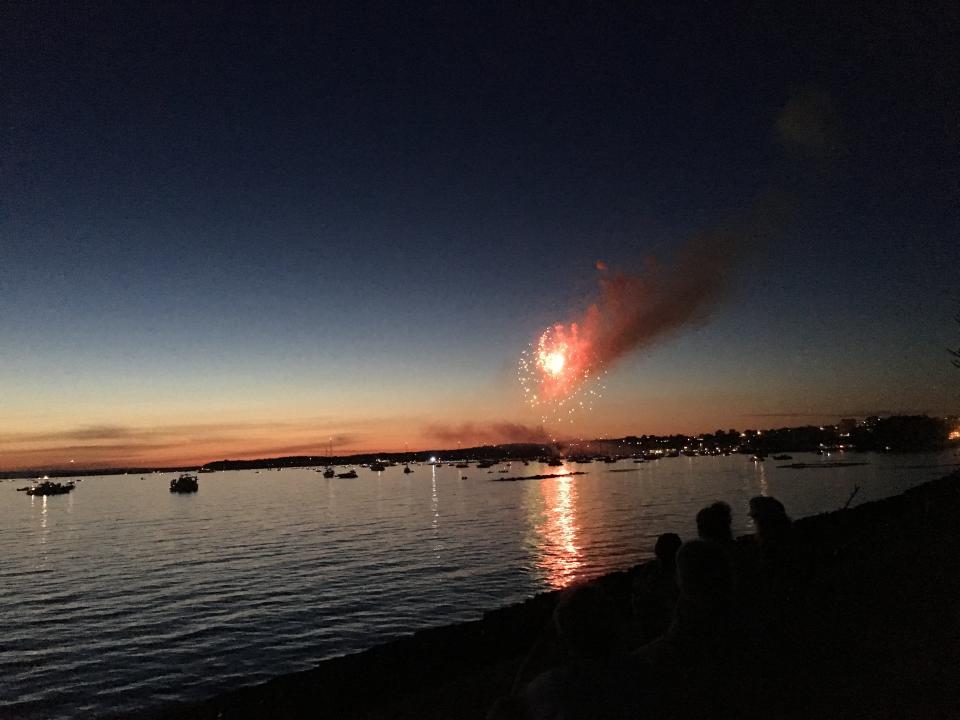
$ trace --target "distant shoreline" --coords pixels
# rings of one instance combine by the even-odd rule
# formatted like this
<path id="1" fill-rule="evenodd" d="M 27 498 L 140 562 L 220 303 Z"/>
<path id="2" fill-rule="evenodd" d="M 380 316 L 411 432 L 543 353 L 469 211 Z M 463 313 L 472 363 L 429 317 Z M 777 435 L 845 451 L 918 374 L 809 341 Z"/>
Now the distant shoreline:
<path id="1" fill-rule="evenodd" d="M 243 460 L 222 459 L 204 463 L 151 466 L 81 468 L 66 466 L 40 467 L 0 471 L 0 480 L 40 478 L 56 478 L 101 475 L 145 474 L 167 472 L 243 470 L 368 464 L 377 461 L 401 464 L 431 462 L 498 461 L 564 458 L 570 461 L 608 456 L 622 457 L 675 457 L 679 455 L 768 455 L 797 452 L 886 452 L 899 453 L 934 452 L 960 446 L 960 426 L 954 427 L 957 418 L 942 419 L 925 416 L 892 416 L 855 429 L 853 433 L 843 433 L 840 426 L 812 426 L 769 430 L 721 431 L 693 436 L 683 435 L 648 435 L 575 441 L 545 441 L 537 443 L 508 443 L 468 447 L 396 452 L 368 452 L 345 455 L 303 455 Z"/>
<path id="2" fill-rule="evenodd" d="M 177 466 L 154 467 L 68 469 L 34 469 L 10 471 L 0 471 L 0 481 L 21 479 L 60 478 L 100 476 L 142 475 L 181 472 L 196 472 L 203 469 L 213 472 L 310 468 L 317 467 L 366 464 L 378 460 L 400 465 L 412 463 L 427 464 L 434 455 L 442 459 L 442 464 L 470 461 L 504 461 L 527 460 L 534 461 L 539 457 L 561 457 L 557 454 L 518 454 L 516 449 L 530 446 L 500 445 L 456 450 L 401 453 L 367 453 L 358 455 L 329 457 L 319 456 L 304 456 L 282 457 L 257 460 L 230 460 L 210 462 L 199 466 L 194 464 Z M 891 451 L 883 454 L 910 455 L 934 453 L 950 450 L 949 445 L 941 448 L 931 448 Z M 873 450 L 847 450 L 853 457 L 879 451 Z M 749 456 L 755 454 L 750 450 L 741 450 L 730 454 Z M 950 467 L 951 463 L 933 466 L 911 466 L 915 469 L 927 467 Z M 802 449 L 788 449 L 783 452 L 815 452 Z M 579 459 L 563 458 L 577 465 Z M 662 455 L 663 459 L 673 459 L 674 455 Z M 793 467 L 794 465 L 777 465 L 777 467 Z M 836 462 L 824 467 L 839 466 Z M 633 456 L 624 454 L 623 460 Z M 844 463 L 848 465 L 865 463 Z"/>

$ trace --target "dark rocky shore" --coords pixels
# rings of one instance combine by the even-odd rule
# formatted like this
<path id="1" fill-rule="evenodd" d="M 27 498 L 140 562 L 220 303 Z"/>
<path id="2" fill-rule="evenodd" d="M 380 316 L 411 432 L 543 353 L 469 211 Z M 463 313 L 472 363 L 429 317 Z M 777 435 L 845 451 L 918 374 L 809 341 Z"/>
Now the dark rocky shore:
<path id="1" fill-rule="evenodd" d="M 805 518 L 794 523 L 796 543 L 815 561 L 805 580 L 810 589 L 802 599 L 777 608 L 790 642 L 770 657 L 757 656 L 748 672 L 761 680 L 745 685 L 726 717 L 767 718 L 960 718 L 960 472 L 892 497 L 853 508 Z M 316 669 L 276 678 L 257 686 L 232 691 L 200 703 L 172 707 L 149 716 L 158 720 L 232 720 L 244 718 L 405 718 L 414 719 L 484 718 L 494 700 L 507 694 L 529 651 L 547 628 L 559 593 L 545 593 L 521 604 L 486 613 L 481 620 L 421 632 L 359 653 L 322 662 Z M 596 579 L 627 617 L 631 582 L 642 566 Z M 667 714 L 672 717 L 716 717 L 711 709 L 688 705 L 680 712 Z M 751 535 L 737 542 L 752 543 Z"/>

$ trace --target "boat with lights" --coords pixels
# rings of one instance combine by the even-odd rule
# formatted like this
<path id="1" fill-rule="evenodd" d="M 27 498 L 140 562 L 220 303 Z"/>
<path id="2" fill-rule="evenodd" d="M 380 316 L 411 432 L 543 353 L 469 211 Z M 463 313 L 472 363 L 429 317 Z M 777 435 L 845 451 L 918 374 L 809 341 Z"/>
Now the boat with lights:
<path id="1" fill-rule="evenodd" d="M 75 488 L 75 484 L 72 482 L 63 483 L 51 481 L 43 481 L 30 487 L 25 490 L 26 494 L 32 496 L 44 496 L 66 494 L 70 492 Z"/>

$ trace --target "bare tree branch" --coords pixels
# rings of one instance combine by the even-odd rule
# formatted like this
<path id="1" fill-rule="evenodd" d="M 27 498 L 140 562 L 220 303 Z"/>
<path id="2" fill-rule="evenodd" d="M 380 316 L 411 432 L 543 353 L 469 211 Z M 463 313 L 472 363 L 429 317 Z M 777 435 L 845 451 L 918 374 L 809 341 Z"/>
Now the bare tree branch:
<path id="1" fill-rule="evenodd" d="M 953 365 L 958 368 L 960 368 L 960 352 L 950 351 L 949 352 L 957 358 L 957 359 L 952 360 Z"/>
<path id="2" fill-rule="evenodd" d="M 955 359 L 952 362 L 955 367 L 960 368 L 960 347 L 957 351 L 952 350 L 948 350 L 949 353 L 954 356 Z M 956 322 L 960 325 L 960 311 L 955 317 Z"/>

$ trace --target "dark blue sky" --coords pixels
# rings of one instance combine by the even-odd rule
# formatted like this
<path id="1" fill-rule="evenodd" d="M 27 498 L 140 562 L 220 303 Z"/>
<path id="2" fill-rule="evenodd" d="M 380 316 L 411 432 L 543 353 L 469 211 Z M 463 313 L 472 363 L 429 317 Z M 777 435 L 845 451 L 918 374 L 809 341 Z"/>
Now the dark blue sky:
<path id="1" fill-rule="evenodd" d="M 620 270 L 639 271 L 650 256 L 667 263 L 690 236 L 750 210 L 768 193 L 787 199 L 788 217 L 728 275 L 729 294 L 704 323 L 681 330 L 611 369 L 609 401 L 582 430 L 612 433 L 709 430 L 717 426 L 800 424 L 792 412 L 818 422 L 838 413 L 909 410 L 948 411 L 960 404 L 957 379 L 945 350 L 959 334 L 951 319 L 960 295 L 957 8 L 949 3 L 858 10 L 820 2 L 794 8 L 692 3 L 680 8 L 604 2 L 534 10 L 507 3 L 474 5 L 326 3 L 298 10 L 156 3 L 23 4 L 3 9 L 0 152 L 0 373 L 10 428 L 159 427 L 187 403 L 200 403 L 212 428 L 221 416 L 298 418 L 327 428 L 375 415 L 384 427 L 530 419 L 512 384 L 516 356 L 543 326 L 575 316 L 594 295 L 597 258 Z M 801 116 L 800 143 L 785 140 L 782 119 L 792 106 Z"/>

